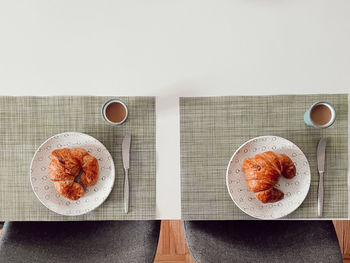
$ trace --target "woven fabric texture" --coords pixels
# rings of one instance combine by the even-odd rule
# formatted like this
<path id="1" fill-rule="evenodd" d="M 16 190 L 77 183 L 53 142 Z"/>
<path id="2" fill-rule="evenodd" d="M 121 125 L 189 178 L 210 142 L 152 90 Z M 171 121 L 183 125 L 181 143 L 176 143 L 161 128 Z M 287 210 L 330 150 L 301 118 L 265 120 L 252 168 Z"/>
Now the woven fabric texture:
<path id="1" fill-rule="evenodd" d="M 128 121 L 120 126 L 111 126 L 105 123 L 101 115 L 102 104 L 111 97 L 91 97 L 85 96 L 65 97 L 0 97 L 0 220 L 9 221 L 25 221 L 96 220 L 121 220 L 154 219 L 156 206 L 155 201 L 156 192 L 155 125 L 155 97 L 124 97 L 120 98 L 128 105 L 129 113 Z M 74 217 L 61 216 L 45 208 L 36 197 L 32 189 L 29 176 L 30 162 L 37 148 L 48 138 L 56 134 L 69 131 L 85 133 L 94 137 L 105 145 L 111 154 L 115 164 L 115 182 L 113 190 L 105 202 L 95 210 L 85 215 Z M 121 146 L 123 138 L 129 131 L 132 136 L 129 177 L 130 187 L 129 214 L 124 213 L 123 193 L 124 175 Z"/>
<path id="2" fill-rule="evenodd" d="M 321 137 L 327 137 L 327 171 L 324 177 L 325 192 L 323 218 L 348 218 L 348 189 L 347 185 L 348 153 L 348 94 L 328 95 L 295 95 L 261 96 L 211 97 L 194 97 L 180 98 L 181 177 L 182 209 L 182 218 L 186 220 L 216 220 L 239 219 L 253 219 L 238 208 L 230 198 L 226 185 L 226 169 L 232 155 L 238 147 L 251 138 L 264 135 L 274 135 L 283 137 L 295 143 L 304 153 L 309 160 L 311 171 L 311 184 L 309 192 L 305 200 L 298 209 L 284 219 L 304 219 L 317 218 L 317 199 L 318 179 L 316 155 L 316 150 L 318 142 Z M 329 129 L 318 129 L 306 126 L 303 120 L 303 113 L 316 101 L 327 101 L 333 104 L 336 110 L 337 116 L 335 123 Z"/>

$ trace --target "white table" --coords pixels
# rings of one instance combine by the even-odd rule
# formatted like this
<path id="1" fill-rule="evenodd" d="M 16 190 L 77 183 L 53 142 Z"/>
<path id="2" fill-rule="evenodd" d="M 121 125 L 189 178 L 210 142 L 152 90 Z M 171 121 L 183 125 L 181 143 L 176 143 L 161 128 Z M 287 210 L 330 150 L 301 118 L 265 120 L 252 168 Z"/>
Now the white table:
<path id="1" fill-rule="evenodd" d="M 157 96 L 157 217 L 161 219 L 180 219 L 181 215 L 179 147 L 179 117 L 178 96 L 238 95 L 291 94 L 314 93 L 350 93 L 350 0 L 295 0 L 286 1 L 266 0 L 196 1 L 192 0 L 182 1 L 153 0 L 115 1 L 68 0 L 54 1 L 6 1 L 0 2 L 0 95 L 144 95 Z"/>

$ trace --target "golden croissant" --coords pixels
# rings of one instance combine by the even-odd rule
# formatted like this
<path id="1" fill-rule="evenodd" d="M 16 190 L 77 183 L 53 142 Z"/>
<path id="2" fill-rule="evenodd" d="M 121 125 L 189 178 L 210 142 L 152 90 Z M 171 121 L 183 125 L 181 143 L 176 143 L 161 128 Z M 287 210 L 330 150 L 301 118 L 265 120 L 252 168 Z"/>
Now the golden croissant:
<path id="1" fill-rule="evenodd" d="M 93 185 L 97 182 L 99 169 L 98 162 L 95 157 L 91 156 L 87 151 L 81 148 L 75 148 L 73 149 L 65 148 L 62 149 L 55 150 L 50 154 L 51 161 L 49 165 L 49 176 L 50 180 L 54 182 L 55 187 L 58 193 L 67 198 L 72 200 L 76 200 L 84 195 L 84 189 L 82 185 L 74 181 L 79 174 L 82 169 L 80 181 L 85 187 Z"/>
<path id="2" fill-rule="evenodd" d="M 248 186 L 249 190 L 255 193 L 257 199 L 264 203 L 277 202 L 284 198 L 284 193 L 280 190 L 274 187 L 277 183 L 280 177 L 283 176 L 289 179 L 293 178 L 296 174 L 296 168 L 293 162 L 287 155 L 283 154 L 277 154 L 273 152 L 270 151 L 255 155 L 253 158 L 247 159 L 243 162 L 243 169 Z"/>

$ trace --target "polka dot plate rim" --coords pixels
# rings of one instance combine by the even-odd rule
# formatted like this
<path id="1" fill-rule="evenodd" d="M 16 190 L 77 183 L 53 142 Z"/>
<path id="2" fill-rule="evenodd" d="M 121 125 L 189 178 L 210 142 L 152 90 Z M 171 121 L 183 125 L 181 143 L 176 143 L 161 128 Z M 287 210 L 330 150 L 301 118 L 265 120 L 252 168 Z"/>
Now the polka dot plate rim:
<path id="1" fill-rule="evenodd" d="M 309 163 L 305 155 L 297 145 L 287 139 L 277 136 L 269 135 L 256 137 L 249 140 L 242 144 L 233 154 L 228 164 L 226 171 L 226 185 L 230 196 L 234 203 L 245 213 L 255 218 L 262 219 L 276 219 L 284 217 L 296 210 L 302 203 L 308 194 L 311 183 L 311 173 Z M 248 188 L 242 168 L 243 161 L 265 151 L 272 151 L 278 153 L 283 153 L 290 157 L 296 166 L 297 175 L 291 179 L 287 179 L 281 176 L 276 187 L 284 192 L 284 198 L 278 202 L 264 204 L 256 199 L 255 194 L 251 192 Z"/>
<path id="2" fill-rule="evenodd" d="M 115 179 L 115 168 L 113 158 L 105 146 L 99 141 L 90 135 L 78 132 L 64 132 L 52 136 L 43 142 L 36 151 L 33 156 L 30 167 L 30 181 L 34 194 L 43 205 L 50 210 L 58 214 L 66 216 L 76 216 L 85 214 L 90 212 L 98 207 L 107 199 L 113 188 Z M 48 177 L 48 165 L 51 160 L 49 156 L 53 150 L 63 148 L 78 148 L 78 147 L 86 150 L 99 161 L 99 177 L 95 185 L 85 188 L 85 192 L 84 196 L 77 200 L 70 200 L 58 194 L 53 183 Z"/>

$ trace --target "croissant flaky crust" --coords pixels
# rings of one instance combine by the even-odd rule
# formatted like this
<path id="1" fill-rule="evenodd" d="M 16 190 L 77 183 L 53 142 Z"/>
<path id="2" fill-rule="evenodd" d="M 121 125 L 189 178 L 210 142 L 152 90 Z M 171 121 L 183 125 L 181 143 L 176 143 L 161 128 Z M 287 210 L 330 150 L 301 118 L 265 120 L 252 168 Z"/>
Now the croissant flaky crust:
<path id="1" fill-rule="evenodd" d="M 51 181 L 53 181 L 57 192 L 63 196 L 67 198 L 72 200 L 76 200 L 83 196 L 85 191 L 83 186 L 87 187 L 93 185 L 97 182 L 99 169 L 98 162 L 95 157 L 91 156 L 87 151 L 81 148 L 76 148 L 72 149 L 66 148 L 55 150 L 50 154 L 51 161 L 49 165 L 49 177 Z M 80 181 L 84 186 L 74 181 L 81 171 L 82 170 Z"/>
<path id="2" fill-rule="evenodd" d="M 289 179 L 293 178 L 296 174 L 296 168 L 293 162 L 287 155 L 283 154 L 277 154 L 273 152 L 269 151 L 259 154 L 255 155 L 253 158 L 247 159 L 243 162 L 243 166 L 242 166 L 248 186 L 249 190 L 255 193 L 257 199 L 264 203 L 268 203 L 275 202 L 279 201 L 284 198 L 284 193 L 280 190 L 274 187 L 277 183 L 280 177 L 283 176 Z"/>

